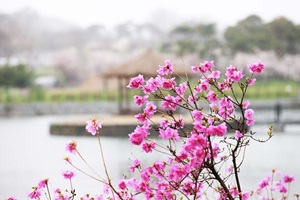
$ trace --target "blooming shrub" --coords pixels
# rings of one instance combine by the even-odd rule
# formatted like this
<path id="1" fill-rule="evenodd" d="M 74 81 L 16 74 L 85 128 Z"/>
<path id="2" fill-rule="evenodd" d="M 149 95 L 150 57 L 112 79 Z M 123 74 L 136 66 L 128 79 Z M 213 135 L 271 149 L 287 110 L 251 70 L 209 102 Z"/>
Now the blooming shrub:
<path id="1" fill-rule="evenodd" d="M 249 126 L 254 125 L 254 110 L 250 108 L 250 101 L 246 99 L 247 90 L 255 83 L 254 75 L 262 73 L 265 66 L 260 62 L 248 65 L 249 75 L 245 74 L 243 70 L 231 65 L 226 70 L 223 77 L 220 71 L 215 70 L 214 61 L 206 61 L 190 68 L 195 75 L 195 80 L 186 80 L 176 74 L 175 68 L 169 59 L 163 65 L 159 65 L 158 76 L 147 78 L 140 74 L 129 81 L 128 88 L 142 91 L 145 95 L 134 95 L 133 100 L 137 107 L 143 107 L 142 112 L 135 115 L 137 122 L 141 122 L 132 133 L 128 133 L 131 145 L 139 146 L 147 154 L 158 152 L 165 156 L 165 160 L 158 160 L 149 166 L 144 166 L 138 158 L 133 160 L 129 170 L 137 177 L 120 179 L 115 187 L 106 169 L 104 154 L 102 150 L 100 130 L 103 124 L 95 118 L 87 121 L 86 130 L 97 137 L 102 157 L 102 162 L 105 170 L 106 178 L 90 175 L 75 166 L 67 156 L 65 160 L 78 171 L 104 184 L 103 194 L 92 198 L 88 194 L 80 199 L 122 199 L 126 200 L 143 199 L 237 199 L 245 200 L 253 198 L 268 199 L 280 198 L 281 199 L 288 199 L 289 184 L 295 180 L 292 176 L 285 175 L 275 181 L 276 173 L 274 169 L 272 176 L 260 181 L 256 190 L 252 191 L 244 191 L 239 175 L 245 155 L 244 150 L 251 140 L 262 141 L 256 138 L 255 133 L 249 130 Z M 63 174 L 64 178 L 69 179 L 71 184 L 71 190 L 55 190 L 53 199 L 74 199 L 75 191 L 72 187 L 72 180 L 74 173 L 66 170 Z M 47 190 L 47 198 L 51 199 L 47 178 L 36 187 L 27 196 L 32 199 L 40 199 L 42 191 Z M 77 143 L 73 141 L 66 145 L 66 151 L 77 155 L 92 169 L 77 150 Z M 237 97 L 234 85 L 236 85 L 242 94 L 241 99 Z M 151 118 L 155 116 L 162 116 L 159 124 Z M 272 129 L 270 125 L 267 140 L 272 137 Z"/>

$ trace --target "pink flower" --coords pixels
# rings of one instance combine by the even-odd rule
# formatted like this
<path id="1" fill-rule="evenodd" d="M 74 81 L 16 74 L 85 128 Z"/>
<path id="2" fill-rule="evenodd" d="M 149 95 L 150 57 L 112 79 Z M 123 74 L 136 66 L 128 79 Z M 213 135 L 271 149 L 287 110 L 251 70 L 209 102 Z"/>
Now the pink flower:
<path id="1" fill-rule="evenodd" d="M 210 89 L 209 80 L 205 78 L 200 80 L 200 84 L 199 85 L 195 87 L 195 91 L 199 93 L 199 92 L 206 91 Z"/>
<path id="2" fill-rule="evenodd" d="M 283 179 L 284 183 L 290 183 L 294 181 L 296 179 L 292 176 L 286 175 L 284 175 Z"/>
<path id="3" fill-rule="evenodd" d="M 218 101 L 218 97 L 216 93 L 215 92 L 211 90 L 210 92 L 209 90 L 209 92 L 206 96 L 209 102 L 212 103 Z"/>
<path id="4" fill-rule="evenodd" d="M 147 115 L 144 113 L 140 113 L 136 115 L 135 114 L 135 118 L 140 122 L 143 123 L 147 121 Z"/>
<path id="5" fill-rule="evenodd" d="M 146 83 L 143 88 L 143 92 L 146 94 L 150 94 L 154 92 L 159 88 L 160 84 L 160 78 L 153 79 L 155 78 L 151 77 Z"/>
<path id="6" fill-rule="evenodd" d="M 258 62 L 253 64 L 249 64 L 248 67 L 249 71 L 252 73 L 259 74 L 263 72 L 264 68 L 264 63 L 263 65 L 260 61 Z"/>
<path id="7" fill-rule="evenodd" d="M 214 67 L 214 61 L 204 61 L 203 63 L 199 63 L 201 64 L 197 66 L 192 66 L 191 68 L 194 73 L 196 73 L 200 71 L 201 73 L 205 73 L 209 71 L 211 71 L 212 67 Z"/>
<path id="8" fill-rule="evenodd" d="M 18 200 L 14 197 L 10 197 L 6 200 Z"/>
<path id="9" fill-rule="evenodd" d="M 38 187 L 33 187 L 33 191 L 28 194 L 28 197 L 31 199 L 39 199 L 41 195 L 41 193 Z"/>
<path id="10" fill-rule="evenodd" d="M 232 102 L 230 97 L 223 97 L 219 102 L 219 107 L 218 112 L 220 116 L 226 119 L 227 118 L 231 115 L 233 115 L 235 113 L 235 109 Z"/>
<path id="11" fill-rule="evenodd" d="M 142 149 L 147 153 L 151 153 L 153 148 L 154 149 L 155 149 L 156 143 L 155 141 L 152 141 L 148 143 L 146 142 L 145 141 L 142 145 Z"/>
<path id="12" fill-rule="evenodd" d="M 245 110 L 245 111 L 244 115 L 246 119 L 252 119 L 254 115 L 254 113 L 253 109 L 249 109 Z"/>
<path id="13" fill-rule="evenodd" d="M 165 130 L 161 129 L 159 131 L 161 138 L 166 139 L 174 139 L 176 141 L 180 140 L 179 139 L 179 135 L 177 130 L 175 129 L 173 129 L 169 127 L 168 126 Z"/>
<path id="14" fill-rule="evenodd" d="M 258 184 L 259 188 L 262 189 L 269 185 L 270 177 L 269 176 L 266 178 L 261 180 Z"/>
<path id="15" fill-rule="evenodd" d="M 222 91 L 230 90 L 232 86 L 232 83 L 230 83 L 229 79 L 226 79 L 222 82 L 218 82 L 218 85 Z"/>
<path id="16" fill-rule="evenodd" d="M 58 188 L 54 190 L 54 196 L 55 198 L 53 199 L 58 200 L 69 200 L 69 196 L 68 192 L 63 192 Z"/>
<path id="17" fill-rule="evenodd" d="M 127 186 L 126 181 L 124 180 L 120 180 L 118 184 L 118 187 L 123 190 L 125 190 Z"/>
<path id="18" fill-rule="evenodd" d="M 42 180 L 38 183 L 38 187 L 39 189 L 44 188 L 47 186 L 48 182 L 48 178 Z"/>
<path id="19" fill-rule="evenodd" d="M 74 172 L 67 170 L 65 171 L 63 171 L 62 174 L 63 175 L 65 179 L 72 179 L 74 176 Z"/>
<path id="20" fill-rule="evenodd" d="M 176 78 L 166 79 L 162 77 L 161 80 L 162 88 L 167 89 L 165 90 L 170 90 L 174 88 L 176 86 L 176 82 L 173 80 Z"/>
<path id="21" fill-rule="evenodd" d="M 234 196 L 235 197 L 237 197 L 239 194 L 239 192 L 236 186 L 235 186 L 231 188 L 230 189 L 230 194 Z"/>
<path id="22" fill-rule="evenodd" d="M 243 137 L 244 136 L 240 131 L 236 130 L 235 133 L 235 137 L 237 140 Z"/>
<path id="23" fill-rule="evenodd" d="M 207 77 L 210 79 L 215 79 L 213 80 L 218 79 L 220 78 L 220 76 L 221 72 L 217 70 L 218 71 L 212 71 L 212 73 Z"/>
<path id="24" fill-rule="evenodd" d="M 192 112 L 192 116 L 195 121 L 201 122 L 203 118 L 202 112 L 198 110 L 193 110 Z"/>
<path id="25" fill-rule="evenodd" d="M 129 85 L 126 87 L 131 88 L 138 88 L 143 85 L 144 81 L 143 75 L 139 74 L 137 77 L 131 78 Z"/>
<path id="26" fill-rule="evenodd" d="M 161 104 L 164 110 L 171 110 L 175 111 L 177 106 L 176 98 L 172 96 L 169 94 L 163 99 Z"/>
<path id="27" fill-rule="evenodd" d="M 184 82 L 180 84 L 179 87 L 176 87 L 175 90 L 178 95 L 183 96 L 184 96 L 184 94 L 187 89 L 187 84 L 188 83 Z"/>
<path id="28" fill-rule="evenodd" d="M 248 200 L 250 196 L 249 192 L 243 192 L 242 195 L 242 200 Z"/>
<path id="29" fill-rule="evenodd" d="M 153 102 L 148 102 L 145 109 L 143 110 L 147 117 L 149 118 L 153 117 L 152 116 L 156 111 L 156 107 Z"/>
<path id="30" fill-rule="evenodd" d="M 134 172 L 136 168 L 140 168 L 140 161 L 138 159 L 134 159 L 136 160 L 133 160 L 132 165 L 129 167 L 131 172 L 133 173 Z"/>
<path id="31" fill-rule="evenodd" d="M 147 136 L 149 134 L 147 130 L 143 127 L 138 125 L 135 129 L 130 135 L 129 133 L 129 139 L 131 143 L 135 145 L 139 145 L 143 143 L 144 140 Z"/>
<path id="32" fill-rule="evenodd" d="M 100 127 L 101 129 L 102 127 L 102 123 L 100 122 L 95 118 L 91 118 L 91 120 L 89 120 L 85 123 L 87 123 L 86 128 L 87 131 L 93 135 L 96 135 Z"/>
<path id="33" fill-rule="evenodd" d="M 250 101 L 248 100 L 246 100 L 242 105 L 244 109 L 247 109 L 250 104 Z"/>
<path id="34" fill-rule="evenodd" d="M 237 68 L 235 66 L 231 65 L 228 68 L 227 66 L 227 70 L 225 74 L 226 75 L 228 79 L 230 79 L 235 82 L 239 82 L 240 80 L 243 76 L 242 69 L 241 70 L 237 70 Z"/>
<path id="35" fill-rule="evenodd" d="M 132 98 L 134 98 L 134 102 L 137 106 L 141 106 L 142 105 L 148 101 L 148 95 L 144 96 L 133 95 L 135 96 Z"/>
<path id="36" fill-rule="evenodd" d="M 279 192 L 282 193 L 287 193 L 287 188 L 283 185 L 281 184 L 279 187 Z"/>
<path id="37" fill-rule="evenodd" d="M 66 144 L 66 151 L 70 152 L 71 153 L 75 154 L 76 152 L 77 143 L 74 141 L 72 141 Z"/>
<path id="38" fill-rule="evenodd" d="M 171 64 L 170 60 L 166 60 L 164 61 L 165 65 L 159 65 L 159 70 L 156 71 L 161 75 L 168 75 L 174 72 L 172 62 Z"/>
<path id="39" fill-rule="evenodd" d="M 256 80 L 257 79 L 250 79 L 248 82 L 249 86 L 251 86 L 255 84 Z"/>
<path id="40" fill-rule="evenodd" d="M 227 126 L 225 122 L 224 122 L 220 124 L 215 126 L 214 125 L 210 125 L 208 128 L 207 133 L 208 131 L 209 135 L 222 136 L 224 136 L 226 134 L 227 130 Z"/>

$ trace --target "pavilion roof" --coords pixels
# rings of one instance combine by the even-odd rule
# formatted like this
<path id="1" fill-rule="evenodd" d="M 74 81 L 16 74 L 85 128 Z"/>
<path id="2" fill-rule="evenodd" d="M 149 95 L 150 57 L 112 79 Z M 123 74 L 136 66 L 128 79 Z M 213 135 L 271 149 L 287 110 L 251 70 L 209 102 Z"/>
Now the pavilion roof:
<path id="1" fill-rule="evenodd" d="M 164 56 L 162 55 L 157 52 L 150 50 L 149 50 L 138 56 L 127 62 L 115 67 L 111 68 L 104 73 L 103 75 L 108 78 L 117 77 L 123 77 L 130 78 L 136 76 L 140 74 L 145 75 L 143 76 L 153 77 L 157 75 L 158 65 L 163 65 L 165 60 L 169 58 L 162 57 Z M 180 75 L 190 74 L 190 69 L 189 71 L 186 67 L 175 64 L 171 61 L 173 63 L 175 72 Z"/>

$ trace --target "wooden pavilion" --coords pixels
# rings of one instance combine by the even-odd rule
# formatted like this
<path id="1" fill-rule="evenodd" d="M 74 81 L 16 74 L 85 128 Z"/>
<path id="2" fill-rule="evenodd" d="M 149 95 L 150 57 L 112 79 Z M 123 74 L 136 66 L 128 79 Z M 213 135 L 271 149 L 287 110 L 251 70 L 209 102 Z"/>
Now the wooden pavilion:
<path id="1" fill-rule="evenodd" d="M 135 58 L 125 63 L 118 66 L 112 68 L 103 73 L 103 79 L 111 79 L 116 78 L 118 85 L 118 105 L 120 114 L 127 114 L 131 111 L 130 107 L 129 96 L 129 90 L 126 86 L 130 83 L 130 79 L 140 74 L 142 74 L 144 77 L 146 79 L 157 76 L 158 65 L 163 65 L 165 60 L 170 58 L 166 58 L 157 52 L 151 50 L 147 50 L 146 52 Z M 191 71 L 186 67 L 177 65 L 173 59 L 170 59 L 174 66 L 174 69 L 177 74 L 183 77 L 186 77 L 186 75 L 190 75 Z"/>

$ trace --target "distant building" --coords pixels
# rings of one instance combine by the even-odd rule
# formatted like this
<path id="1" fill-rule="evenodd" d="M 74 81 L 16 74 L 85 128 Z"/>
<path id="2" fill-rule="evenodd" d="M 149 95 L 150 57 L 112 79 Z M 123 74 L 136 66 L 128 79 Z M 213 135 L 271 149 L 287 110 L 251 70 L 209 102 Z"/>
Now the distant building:
<path id="1" fill-rule="evenodd" d="M 37 77 L 34 81 L 34 85 L 37 86 L 44 88 L 52 88 L 56 86 L 58 82 L 58 80 L 55 76 L 49 75 L 44 75 L 46 76 L 41 76 Z"/>

